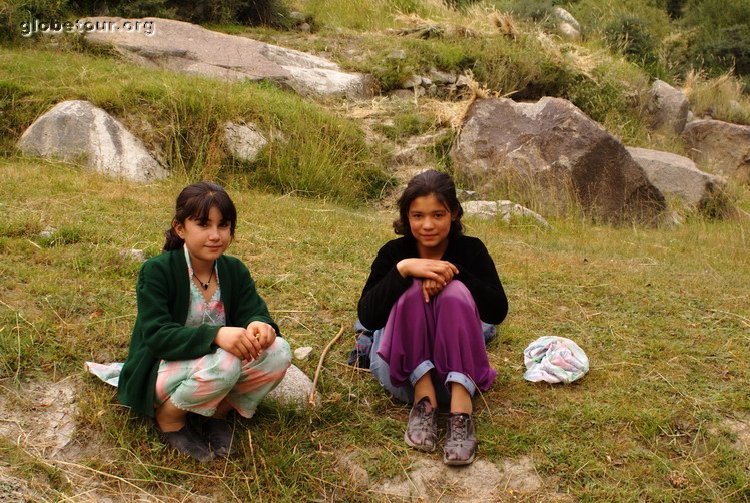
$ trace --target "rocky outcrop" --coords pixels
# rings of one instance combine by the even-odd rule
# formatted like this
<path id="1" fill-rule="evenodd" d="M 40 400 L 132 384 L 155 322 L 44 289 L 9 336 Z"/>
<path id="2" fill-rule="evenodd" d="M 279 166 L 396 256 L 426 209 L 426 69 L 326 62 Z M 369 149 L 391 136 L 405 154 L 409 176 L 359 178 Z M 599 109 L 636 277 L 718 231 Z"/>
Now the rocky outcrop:
<path id="1" fill-rule="evenodd" d="M 711 119 L 691 121 L 685 128 L 682 137 L 690 148 L 688 155 L 706 170 L 724 175 L 746 183 L 750 183 L 750 126 L 739 125 Z"/>
<path id="2" fill-rule="evenodd" d="M 218 33 L 186 22 L 157 18 L 144 18 L 130 22 L 152 22 L 153 30 L 151 34 L 123 31 L 93 31 L 86 33 L 86 40 L 92 44 L 111 45 L 132 61 L 143 65 L 227 80 L 269 80 L 285 85 L 308 97 L 344 97 L 354 98 L 367 97 L 372 94 L 371 77 L 364 75 L 344 72 L 334 63 L 323 58 L 257 41 L 246 37 Z M 94 23 L 123 22 L 120 18 L 98 17 L 84 20 Z"/>
<path id="3" fill-rule="evenodd" d="M 89 169 L 112 176 L 120 176 L 135 181 L 144 182 L 165 178 L 168 173 L 151 155 L 140 140 L 134 136 L 119 122 L 103 110 L 86 101 L 75 100 L 61 102 L 36 120 L 23 134 L 18 143 L 18 148 L 26 154 L 58 159 L 70 162 L 84 162 Z"/>
<path id="4" fill-rule="evenodd" d="M 641 166 L 651 182 L 666 196 L 673 196 L 678 197 L 690 207 L 701 208 L 709 205 L 721 198 L 721 191 L 726 183 L 724 178 L 700 171 L 691 159 L 672 153 L 628 146 L 628 151 L 636 162 Z"/>
<path id="5" fill-rule="evenodd" d="M 667 129 L 679 135 L 684 129 L 687 121 L 689 110 L 689 102 L 687 96 L 682 92 L 668 84 L 660 80 L 656 80 L 653 84 L 650 91 L 650 101 L 648 105 L 648 110 L 651 116 L 651 124 L 654 129 Z"/>
<path id="6" fill-rule="evenodd" d="M 523 200 L 525 205 L 539 208 L 546 213 L 580 211 L 590 218 L 614 223 L 629 221 L 655 223 L 666 206 L 664 196 L 647 178 L 641 167 L 635 162 L 620 142 L 571 103 L 563 99 L 546 97 L 535 103 L 517 103 L 509 99 L 478 99 L 468 110 L 463 127 L 451 153 L 455 169 L 485 192 L 510 190 L 531 201 L 532 205 Z"/>

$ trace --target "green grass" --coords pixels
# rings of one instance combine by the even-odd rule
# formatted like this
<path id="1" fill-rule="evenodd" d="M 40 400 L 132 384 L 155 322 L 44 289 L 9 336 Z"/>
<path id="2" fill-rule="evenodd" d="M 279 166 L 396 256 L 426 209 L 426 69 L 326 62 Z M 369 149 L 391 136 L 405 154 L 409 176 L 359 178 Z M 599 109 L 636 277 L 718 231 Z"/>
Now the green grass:
<path id="1" fill-rule="evenodd" d="M 193 179 L 209 178 L 222 180 L 240 174 L 250 186 L 268 188 L 284 193 L 292 192 L 345 202 L 354 205 L 378 196 L 390 181 L 374 160 L 362 134 L 353 122 L 335 116 L 322 107 L 269 85 L 224 83 L 165 72 L 145 69 L 114 59 L 70 52 L 29 48 L 14 48 L 0 52 L 0 153 L 7 155 L 26 127 L 55 104 L 65 99 L 85 99 L 109 112 L 138 134 L 148 147 L 162 156 L 172 172 Z M 271 140 L 259 159 L 251 163 L 234 160 L 223 147 L 223 126 L 227 121 L 255 123 Z"/>
<path id="2" fill-rule="evenodd" d="M 732 447 L 733 435 L 723 426 L 722 419 L 750 417 L 746 386 L 750 373 L 748 289 L 750 224 L 736 221 L 710 221 L 695 217 L 675 229 L 612 228 L 559 219 L 548 232 L 534 226 L 466 219 L 470 234 L 483 238 L 493 256 L 510 299 L 511 313 L 489 348 L 491 362 L 499 371 L 497 384 L 476 403 L 481 459 L 492 461 L 531 455 L 541 476 L 582 501 L 685 500 L 743 500 L 748 498 L 750 452 Z M 422 456 L 406 448 L 400 441 L 407 408 L 390 401 L 371 378 L 342 365 L 353 340 L 348 334 L 328 356 L 319 386 L 323 404 L 313 411 L 294 413 L 281 405 L 265 404 L 254 419 L 240 424 L 241 453 L 229 463 L 198 465 L 163 449 L 145 420 L 131 416 L 117 404 L 112 389 L 80 371 L 83 360 L 107 361 L 124 359 L 135 311 L 133 288 L 139 264 L 118 256 L 121 248 L 144 248 L 149 256 L 158 252 L 174 198 L 186 180 L 178 178 L 146 186 L 111 180 L 64 165 L 12 158 L 0 161 L 4 184 L 0 205 L 4 218 L 0 230 L 1 322 L 0 379 L 7 388 L 30 379 L 81 377 L 79 435 L 103 437 L 107 453 L 85 460 L 106 486 L 117 488 L 113 476 L 128 480 L 130 494 L 146 491 L 164 498 L 182 498 L 190 491 L 226 499 L 367 501 L 372 497 L 351 483 L 347 472 L 337 467 L 337 453 L 365 450 L 366 468 L 373 481 L 395 476 Z M 293 196 L 261 193 L 230 181 L 227 186 L 239 209 L 238 236 L 228 252 L 248 262 L 260 290 L 291 346 L 310 345 L 317 349 L 312 360 L 297 364 L 311 376 L 320 350 L 342 325 L 349 329 L 355 318 L 355 305 L 374 253 L 391 234 L 392 212 L 379 213 Z M 523 381 L 522 349 L 541 335 L 559 335 L 575 339 L 591 358 L 591 373 L 573 386 L 536 385 Z M 50 499 L 60 499 L 76 491 L 43 461 L 6 442 L 0 449 L 21 474 L 51 479 Z M 668 481 L 672 471 L 688 478 L 688 487 L 679 490 Z M 750 194 L 741 190 L 740 207 L 750 209 Z M 48 226 L 58 229 L 47 239 L 38 234 Z"/>

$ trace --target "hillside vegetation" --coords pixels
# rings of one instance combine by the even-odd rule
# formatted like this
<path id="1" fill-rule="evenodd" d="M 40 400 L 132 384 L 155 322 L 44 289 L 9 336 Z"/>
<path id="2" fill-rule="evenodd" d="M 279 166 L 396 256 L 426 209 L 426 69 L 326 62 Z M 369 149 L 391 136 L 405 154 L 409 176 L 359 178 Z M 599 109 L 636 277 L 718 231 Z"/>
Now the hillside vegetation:
<path id="1" fill-rule="evenodd" d="M 740 0 L 644 0 L 613 2 L 379 0 L 268 2 L 184 2 L 153 0 L 133 2 L 0 0 L 0 173 L 4 174 L 0 203 L 0 411 L 14 410 L 3 421 L 24 426 L 48 406 L 31 402 L 25 392 L 32 383 L 70 382 L 75 384 L 77 412 L 69 457 L 51 458 L 47 445 L 35 445 L 28 436 L 0 437 L 0 491 L 9 488 L 9 476 L 26 482 L 38 501 L 86 501 L 109 496 L 115 501 L 389 501 L 378 484 L 407 477 L 423 461 L 440 457 L 410 450 L 402 441 L 408 408 L 390 399 L 367 373 L 346 366 L 358 296 L 378 247 L 392 236 L 393 207 L 381 208 L 396 184 L 391 153 L 413 136 L 454 127 L 474 95 L 502 95 L 531 100 L 547 95 L 566 97 L 628 144 L 684 152 L 680 138 L 648 130 L 644 113 L 645 95 L 657 76 L 687 91 L 695 114 L 710 110 L 714 117 L 750 125 L 747 58 L 747 3 Z M 614 227 L 585 223 L 573 217 L 552 219 L 548 230 L 524 220 L 465 220 L 469 232 L 486 242 L 508 294 L 511 310 L 488 349 L 499 380 L 476 403 L 480 460 L 499 466 L 528 458 L 543 486 L 526 492 L 497 487 L 498 501 L 750 501 L 750 399 L 748 394 L 750 314 L 750 225 L 742 218 L 719 220 L 685 212 L 683 224 L 670 228 Z M 199 465 L 163 448 L 148 421 L 134 416 L 116 402 L 113 390 L 81 370 L 83 362 L 124 360 L 135 315 L 135 279 L 141 264 L 120 252 L 136 247 L 151 257 L 159 252 L 176 194 L 186 184 L 206 177 L 224 183 L 239 208 L 237 238 L 228 251 L 246 262 L 291 347 L 313 346 L 312 358 L 293 362 L 312 377 L 322 349 L 343 325 L 347 333 L 328 355 L 319 383 L 321 405 L 307 411 L 265 402 L 252 420 L 238 422 L 239 455 L 228 461 Z M 473 92 L 449 102 L 425 98 L 397 103 L 377 95 L 371 103 L 315 102 L 269 84 L 224 83 L 137 67 L 76 37 L 20 37 L 17 23 L 30 18 L 70 19 L 103 11 L 123 15 L 167 15 L 328 57 L 348 69 L 373 74 L 381 94 L 395 89 L 404 77 L 433 68 L 471 75 Z M 20 156 L 14 144 L 36 117 L 63 99 L 87 99 L 117 117 L 159 155 L 172 171 L 171 179 L 144 185 L 106 178 L 71 165 Z M 592 371 L 574 386 L 533 385 L 523 380 L 522 349 L 543 334 L 573 338 L 589 355 Z M 257 162 L 240 164 L 223 150 L 219 126 L 228 120 L 253 122 L 277 134 Z M 582 22 L 583 40 L 567 43 L 554 34 L 548 12 L 557 3 Z M 450 172 L 450 135 L 431 149 L 433 164 Z M 750 189 L 732 182 L 728 188 L 739 213 L 750 212 Z M 290 12 L 302 11 L 313 32 L 294 31 Z M 452 489 L 436 481 L 428 500 L 453 498 Z M 370 131 L 363 131 L 363 116 L 381 119 Z M 437 36 L 399 34 L 426 27 Z"/>

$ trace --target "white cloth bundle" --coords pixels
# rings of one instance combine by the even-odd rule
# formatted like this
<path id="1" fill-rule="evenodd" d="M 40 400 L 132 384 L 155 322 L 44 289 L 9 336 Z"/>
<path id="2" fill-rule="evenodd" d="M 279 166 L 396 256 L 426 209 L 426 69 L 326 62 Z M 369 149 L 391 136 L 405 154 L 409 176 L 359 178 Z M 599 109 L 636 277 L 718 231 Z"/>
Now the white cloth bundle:
<path id="1" fill-rule="evenodd" d="M 532 382 L 544 381 L 550 383 L 570 383 L 578 379 L 589 371 L 589 362 L 588 358 L 581 348 L 570 339 L 554 336 L 543 336 L 531 343 L 524 351 L 524 360 L 527 370 L 524 374 L 525 379 Z"/>

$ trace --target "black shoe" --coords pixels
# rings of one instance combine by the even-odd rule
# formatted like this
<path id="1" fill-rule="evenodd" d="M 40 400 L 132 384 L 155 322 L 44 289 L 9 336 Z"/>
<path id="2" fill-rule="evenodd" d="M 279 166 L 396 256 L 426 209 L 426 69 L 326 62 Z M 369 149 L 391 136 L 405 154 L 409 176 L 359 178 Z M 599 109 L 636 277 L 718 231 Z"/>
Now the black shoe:
<path id="1" fill-rule="evenodd" d="M 157 423 L 156 427 L 162 441 L 176 450 L 181 453 L 186 454 L 200 462 L 204 462 L 212 459 L 213 455 L 205 441 L 187 424 L 179 430 L 171 432 L 165 432 L 161 430 Z"/>
<path id="2" fill-rule="evenodd" d="M 215 456 L 227 458 L 234 453 L 233 444 L 233 435 L 234 431 L 233 426 L 227 419 L 207 418 L 203 425 L 203 433 L 208 442 L 209 447 Z"/>

